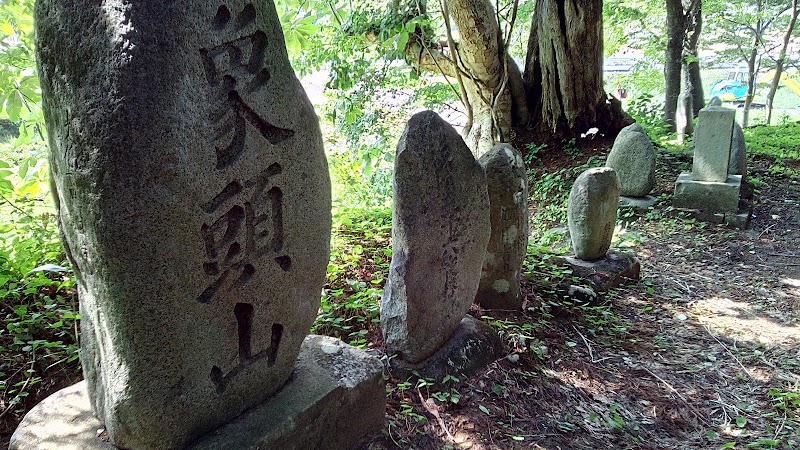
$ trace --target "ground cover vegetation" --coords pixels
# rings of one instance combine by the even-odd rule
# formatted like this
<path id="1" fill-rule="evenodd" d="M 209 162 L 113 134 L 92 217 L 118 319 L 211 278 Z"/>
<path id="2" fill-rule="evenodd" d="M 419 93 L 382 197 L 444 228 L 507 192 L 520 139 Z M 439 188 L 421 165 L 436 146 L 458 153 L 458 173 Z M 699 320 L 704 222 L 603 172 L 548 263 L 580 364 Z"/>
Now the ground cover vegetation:
<path id="1" fill-rule="evenodd" d="M 778 88 L 774 104 L 785 108 L 771 120 L 779 125 L 746 128 L 751 183 L 757 192 L 752 229 L 739 232 L 685 218 L 670 208 L 671 184 L 691 164 L 690 143 L 677 144 L 663 115 L 668 98 L 664 74 L 666 22 L 663 2 L 614 2 L 602 3 L 605 46 L 609 54 L 624 47 L 640 49 L 644 55 L 627 75 L 606 76 L 606 88 L 623 87 L 632 98 L 620 104 L 658 143 L 658 204 L 644 214 L 621 212 L 614 246 L 632 248 L 642 260 L 643 280 L 606 295 L 602 304 L 586 305 L 562 296 L 555 287 L 572 274 L 550 261 L 570 248 L 565 229 L 566 199 L 573 181 L 584 168 L 602 165 L 612 141 L 601 133 L 585 136 L 568 126 L 548 139 L 530 141 L 535 134 L 508 130 L 508 136 L 525 155 L 531 193 L 531 234 L 522 283 L 526 302 L 523 311 L 487 311 L 474 308 L 470 313 L 494 326 L 504 338 L 508 355 L 469 380 L 402 379 L 388 374 L 387 430 L 368 445 L 382 448 L 800 448 L 800 329 L 800 268 L 797 264 L 800 192 L 800 125 L 792 115 L 800 101 L 784 87 Z M 449 5 L 453 15 L 472 11 L 454 1 L 435 5 L 332 2 L 290 0 L 278 5 L 293 63 L 302 77 L 322 73 L 327 92 L 317 98 L 334 186 L 334 221 L 331 258 L 320 310 L 312 331 L 380 352 L 379 301 L 391 258 L 391 169 L 394 147 L 404 122 L 416 108 L 436 108 L 457 125 L 470 125 L 469 105 L 488 101 L 490 129 L 499 123 L 492 97 L 509 78 L 506 63 L 485 98 L 465 99 L 458 76 L 479 79 L 462 68 L 445 77 L 428 75 L 421 61 L 426 54 L 452 55 L 461 26 L 448 23 L 441 11 Z M 2 110 L 0 165 L 0 446 L 4 445 L 23 414 L 45 396 L 81 378 L 78 356 L 79 315 L 73 275 L 59 242 L 57 224 L 49 198 L 45 139 L 33 50 L 32 0 L 13 0 L 0 3 L 0 102 Z M 709 11 L 706 26 L 725 31 L 731 49 L 756 49 L 759 64 L 776 66 L 781 48 L 768 48 L 766 27 L 759 38 L 736 32 L 735 24 L 770 20 L 777 30 L 788 30 L 789 17 L 771 10 L 773 19 L 735 3 L 724 17 L 726 3 L 706 0 L 700 9 Z M 530 23 L 558 1 L 497 4 L 493 16 L 502 37 L 498 54 L 522 60 L 530 50 Z M 704 93 L 711 89 L 710 79 L 725 72 L 701 60 Z M 750 116 L 750 123 L 768 123 L 765 116 Z M 409 48 L 417 49 L 417 63 L 409 59 Z M 681 52 L 682 64 L 697 61 Z M 701 34 L 700 49 L 712 39 Z M 496 128 L 487 134 L 496 138 L 503 134 Z M 786 1 L 784 12 L 797 7 Z"/>

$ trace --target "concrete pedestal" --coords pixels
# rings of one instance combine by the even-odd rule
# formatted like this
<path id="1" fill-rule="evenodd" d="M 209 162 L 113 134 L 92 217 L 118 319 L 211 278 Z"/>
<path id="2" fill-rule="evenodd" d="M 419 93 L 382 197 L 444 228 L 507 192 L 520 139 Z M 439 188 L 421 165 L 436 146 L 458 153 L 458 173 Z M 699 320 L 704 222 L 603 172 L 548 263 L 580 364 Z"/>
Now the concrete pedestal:
<path id="1" fill-rule="evenodd" d="M 753 206 L 752 202 L 746 199 L 742 198 L 739 202 L 738 210 L 734 212 L 718 213 L 712 213 L 700 210 L 678 208 L 671 211 L 669 215 L 676 216 L 684 215 L 704 222 L 722 225 L 724 225 L 730 228 L 745 230 L 749 227 L 753 210 Z"/>
<path id="2" fill-rule="evenodd" d="M 727 180 L 723 182 L 692 180 L 692 173 L 684 172 L 679 175 L 675 185 L 673 204 L 676 208 L 694 209 L 710 213 L 734 213 L 738 210 L 740 191 L 742 180 L 742 175 L 728 175 Z"/>
<path id="3" fill-rule="evenodd" d="M 651 207 L 655 205 L 658 199 L 653 196 L 648 195 L 643 197 L 636 197 L 620 196 L 619 204 L 619 208 L 625 208 L 632 209 L 636 211 L 644 211 Z"/>
<path id="4" fill-rule="evenodd" d="M 263 403 L 244 413 L 229 423 L 202 437 L 188 448 L 193 450 L 298 449 L 349 449 L 370 435 L 379 432 L 383 428 L 385 420 L 385 386 L 382 376 L 383 366 L 378 358 L 331 337 L 312 335 L 305 338 L 291 378 L 276 394 Z M 83 381 L 60 391 L 45 399 L 27 414 L 11 439 L 9 450 L 111 450 L 116 448 L 104 439 L 103 426 L 92 414 L 85 381 Z"/>
<path id="5" fill-rule="evenodd" d="M 588 288 L 578 286 L 569 279 L 557 286 L 558 291 L 564 295 L 586 303 L 593 303 L 602 299 L 601 294 L 610 290 L 626 282 L 639 280 L 640 274 L 640 262 L 632 252 L 623 250 L 610 249 L 604 258 L 594 261 L 584 261 L 573 256 L 569 257 L 558 257 L 553 260 L 558 265 L 567 267 L 572 271 L 572 275 L 579 278 Z"/>

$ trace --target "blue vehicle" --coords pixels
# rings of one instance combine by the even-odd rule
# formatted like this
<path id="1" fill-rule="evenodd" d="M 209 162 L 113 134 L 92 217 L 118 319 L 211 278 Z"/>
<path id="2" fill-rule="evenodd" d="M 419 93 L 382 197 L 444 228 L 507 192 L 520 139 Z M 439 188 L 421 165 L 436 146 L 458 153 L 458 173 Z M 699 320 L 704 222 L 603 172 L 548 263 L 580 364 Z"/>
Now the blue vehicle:
<path id="1" fill-rule="evenodd" d="M 728 80 L 721 80 L 713 86 L 710 93 L 712 97 L 719 97 L 722 101 L 735 102 L 745 101 L 747 93 L 747 84 L 743 81 L 727 79 Z"/>

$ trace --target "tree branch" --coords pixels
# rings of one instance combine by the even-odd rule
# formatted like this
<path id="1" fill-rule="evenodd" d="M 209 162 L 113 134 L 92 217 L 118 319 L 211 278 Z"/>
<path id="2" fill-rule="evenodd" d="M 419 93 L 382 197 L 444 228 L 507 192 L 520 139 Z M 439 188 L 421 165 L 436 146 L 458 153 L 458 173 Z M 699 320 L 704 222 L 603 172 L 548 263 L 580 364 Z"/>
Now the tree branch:
<path id="1" fill-rule="evenodd" d="M 467 112 L 467 121 L 464 128 L 468 130 L 471 129 L 473 121 L 473 112 L 462 76 L 461 69 L 458 64 L 458 52 L 453 39 L 452 35 L 448 8 L 445 0 L 440 0 L 440 5 L 445 24 L 448 45 L 456 67 L 456 78 L 460 88 L 460 94 L 462 102 Z"/>

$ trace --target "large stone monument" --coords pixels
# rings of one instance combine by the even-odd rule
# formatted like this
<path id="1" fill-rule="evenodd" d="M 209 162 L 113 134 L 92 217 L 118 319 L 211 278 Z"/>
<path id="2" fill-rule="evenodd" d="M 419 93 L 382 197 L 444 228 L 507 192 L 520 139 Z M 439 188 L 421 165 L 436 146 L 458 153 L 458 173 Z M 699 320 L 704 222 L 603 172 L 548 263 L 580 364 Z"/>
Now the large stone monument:
<path id="1" fill-rule="evenodd" d="M 392 260 L 380 307 L 381 322 L 386 353 L 396 355 L 405 363 L 422 365 L 444 347 L 461 351 L 466 348 L 479 349 L 486 345 L 446 345 L 450 339 L 463 335 L 457 332 L 464 318 L 475 298 L 490 232 L 489 203 L 485 173 L 455 129 L 431 110 L 413 115 L 397 145 L 393 191 Z"/>
<path id="2" fill-rule="evenodd" d="M 488 152 L 479 158 L 479 162 L 486 172 L 490 207 L 491 236 L 486 250 L 481 277 L 475 302 L 486 308 L 493 309 L 519 309 L 522 304 L 519 279 L 521 266 L 527 250 L 528 224 L 528 199 L 527 176 L 523 159 L 519 151 L 509 144 L 497 144 Z"/>
<path id="3" fill-rule="evenodd" d="M 81 320 L 81 359 L 92 409 L 115 446 L 134 449 L 183 448 L 202 435 L 261 404 L 285 384 L 295 368 L 299 352 L 317 312 L 329 254 L 330 218 L 330 182 L 317 117 L 290 65 L 274 4 L 267 0 L 160 2 L 87 2 L 71 0 L 39 0 L 36 5 L 37 49 L 45 117 L 49 134 L 51 175 L 62 237 L 78 280 Z M 380 386 L 373 366 L 356 383 Z"/>
<path id="4" fill-rule="evenodd" d="M 655 177 L 656 155 L 654 146 L 642 127 L 638 124 L 634 123 L 622 129 L 618 135 L 607 158 L 606 166 L 614 169 L 618 177 L 620 185 L 620 206 L 641 209 L 645 209 L 651 206 L 656 202 L 655 198 L 649 195 L 655 185 Z"/>
<path id="5" fill-rule="evenodd" d="M 732 162 L 731 154 L 734 132 L 735 110 L 722 107 L 719 98 L 714 98 L 706 108 L 700 110 L 694 138 L 694 158 L 691 172 L 681 173 L 676 181 L 673 202 L 675 207 L 696 212 L 696 216 L 706 220 L 717 218 L 716 222 L 726 222 L 736 226 L 746 226 L 748 215 L 743 220 L 739 211 L 740 192 L 742 183 L 742 174 L 733 174 L 741 169 L 728 170 L 733 161 L 738 166 L 743 156 L 737 156 Z"/>
<path id="6" fill-rule="evenodd" d="M 587 169 L 577 177 L 570 192 L 568 208 L 568 224 L 574 255 L 556 259 L 555 263 L 570 267 L 573 275 L 584 280 L 593 290 L 587 290 L 574 286 L 569 280 L 562 288 L 569 296 L 576 292 L 582 297 L 589 291 L 588 298 L 580 299 L 592 301 L 596 296 L 596 292 L 606 291 L 622 283 L 627 279 L 639 279 L 640 263 L 632 253 L 610 249 L 616 223 L 620 188 L 620 182 L 615 170 L 609 167 Z"/>

